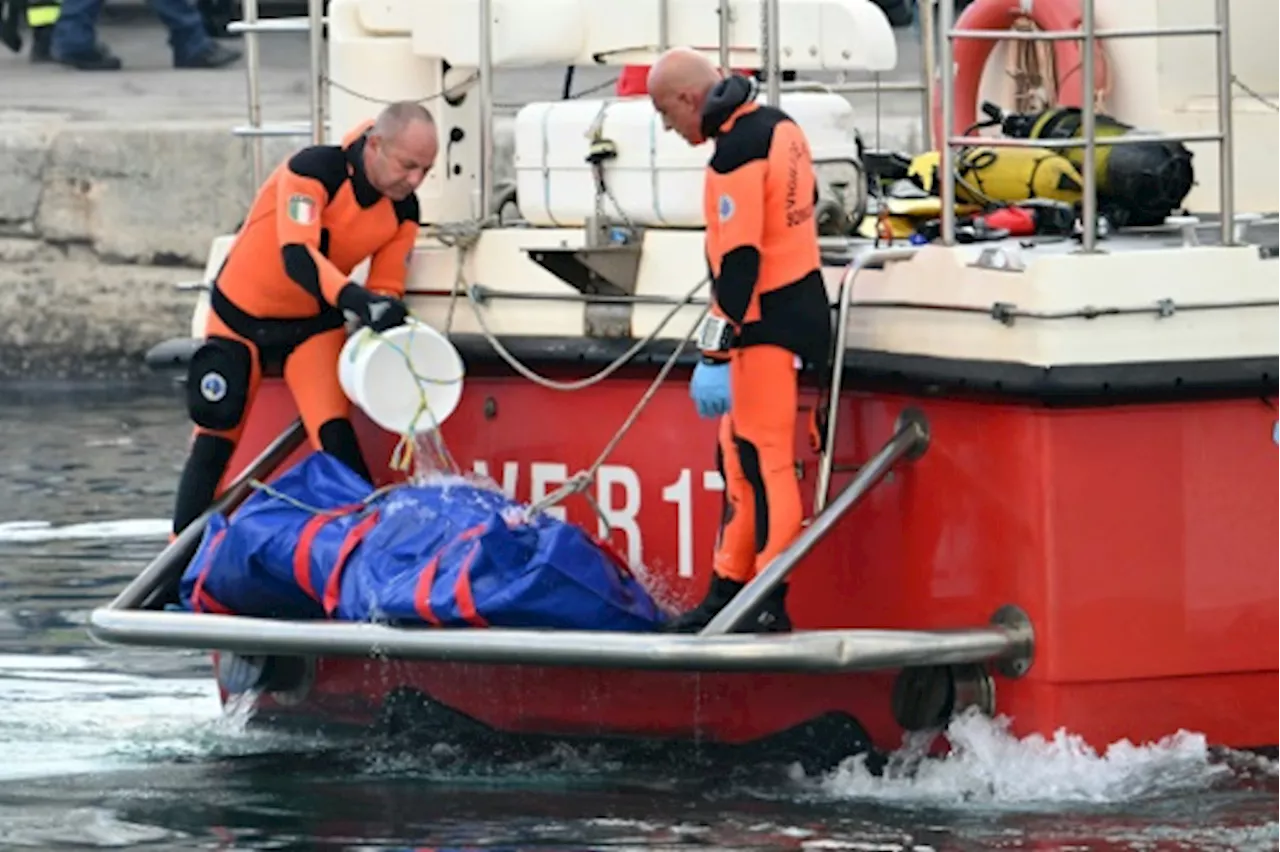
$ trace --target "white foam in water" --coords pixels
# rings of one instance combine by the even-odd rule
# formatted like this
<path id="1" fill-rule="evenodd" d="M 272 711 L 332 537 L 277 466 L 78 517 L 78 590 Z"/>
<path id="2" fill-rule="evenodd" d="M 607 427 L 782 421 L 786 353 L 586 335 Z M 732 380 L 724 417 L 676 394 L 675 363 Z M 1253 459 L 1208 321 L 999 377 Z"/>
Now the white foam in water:
<path id="1" fill-rule="evenodd" d="M 172 521 L 165 519 L 126 519 L 114 521 L 90 522 L 55 527 L 48 522 L 32 521 L 0 522 L 0 543 L 9 542 L 26 543 L 71 540 L 84 540 L 165 538 L 170 531 Z"/>
<path id="2" fill-rule="evenodd" d="M 954 719 L 945 733 L 952 750 L 946 757 L 918 760 L 911 743 L 894 756 L 880 778 L 869 773 L 863 756 L 846 759 L 835 770 L 813 781 L 822 794 L 834 798 L 900 802 L 909 804 L 1019 806 L 1041 804 L 1122 802 L 1204 787 L 1231 772 L 1229 767 L 1213 761 L 1204 735 L 1180 731 L 1155 743 L 1136 745 L 1124 740 L 1112 744 L 1099 754 L 1078 736 L 1060 729 L 1050 738 L 1032 735 L 1019 739 L 1009 733 L 1007 717 L 992 719 L 974 711 Z M 797 771 L 796 780 L 804 781 L 802 772 Z"/>
<path id="3" fill-rule="evenodd" d="M 155 678 L 88 669 L 87 665 L 63 665 L 41 672 L 11 656 L 0 660 L 0 784 L 26 779 L 107 771 L 191 757 L 265 753 L 296 747 L 307 739 L 270 731 L 245 729 L 253 708 L 232 702 L 225 710 L 220 706 L 216 685 L 211 678 Z M 37 658 L 43 663 L 55 662 L 57 658 Z"/>

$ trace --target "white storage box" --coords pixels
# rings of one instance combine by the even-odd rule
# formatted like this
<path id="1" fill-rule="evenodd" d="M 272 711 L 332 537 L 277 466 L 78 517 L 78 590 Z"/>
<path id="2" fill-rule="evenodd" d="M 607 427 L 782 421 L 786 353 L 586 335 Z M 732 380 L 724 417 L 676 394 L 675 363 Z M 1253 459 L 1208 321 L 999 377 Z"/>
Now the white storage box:
<path id="1" fill-rule="evenodd" d="M 616 143 L 617 157 L 605 163 L 605 181 L 622 212 L 606 197 L 603 211 L 612 218 L 625 218 L 638 226 L 703 227 L 702 198 L 704 171 L 713 149 L 710 141 L 694 148 L 673 132 L 667 132 L 647 96 L 612 100 L 574 100 L 531 103 L 516 114 L 514 158 L 519 211 L 531 225 L 580 227 L 596 211 L 594 175 L 587 160 L 592 127 L 600 117 L 603 137 Z M 815 161 L 857 161 L 852 107 L 841 95 L 822 92 L 784 92 L 781 107 L 805 130 Z"/>

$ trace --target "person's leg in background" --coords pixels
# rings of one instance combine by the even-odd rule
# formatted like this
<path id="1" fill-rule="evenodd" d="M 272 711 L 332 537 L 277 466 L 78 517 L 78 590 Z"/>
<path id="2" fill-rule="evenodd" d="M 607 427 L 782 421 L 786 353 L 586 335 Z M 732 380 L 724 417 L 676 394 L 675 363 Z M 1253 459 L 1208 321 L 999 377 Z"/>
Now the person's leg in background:
<path id="1" fill-rule="evenodd" d="M 32 34 L 32 46 L 30 56 L 32 62 L 39 63 L 52 61 L 51 47 L 53 34 L 59 15 L 59 0 L 27 0 L 26 9 L 27 24 Z"/>
<path id="2" fill-rule="evenodd" d="M 342 390 L 338 374 L 338 361 L 348 335 L 343 327 L 313 335 L 295 348 L 284 363 L 284 377 L 307 431 L 312 446 L 335 457 L 372 485 L 373 480 L 360 448 L 350 417 L 350 401 Z"/>
<path id="3" fill-rule="evenodd" d="M 223 39 L 240 38 L 240 33 L 232 33 L 228 31 L 228 25 L 236 18 L 233 8 L 233 0 L 197 0 L 196 6 L 204 24 L 206 34 L 215 39 Z"/>
<path id="4" fill-rule="evenodd" d="M 57 23 L 52 36 L 51 50 L 54 61 L 81 70 L 119 70 L 122 66 L 121 60 L 97 40 L 96 27 L 103 0 L 62 0 Z M 218 45 L 205 33 L 203 20 L 190 0 L 149 0 L 151 6 L 168 30 L 175 68 L 214 68 L 226 66 L 240 58 L 239 52 Z"/>
<path id="5" fill-rule="evenodd" d="M 149 0 L 150 5 L 170 32 L 169 43 L 172 49 L 175 68 L 215 68 L 225 66 L 239 59 L 241 53 L 218 44 L 212 40 L 206 31 L 204 19 L 191 0 Z"/>
<path id="6" fill-rule="evenodd" d="M 96 30 L 97 22 L 104 0 L 63 0 L 60 6 L 58 18 L 53 31 L 50 45 L 52 58 L 57 62 L 81 70 L 118 70 L 121 66 L 121 61 L 97 40 Z"/>

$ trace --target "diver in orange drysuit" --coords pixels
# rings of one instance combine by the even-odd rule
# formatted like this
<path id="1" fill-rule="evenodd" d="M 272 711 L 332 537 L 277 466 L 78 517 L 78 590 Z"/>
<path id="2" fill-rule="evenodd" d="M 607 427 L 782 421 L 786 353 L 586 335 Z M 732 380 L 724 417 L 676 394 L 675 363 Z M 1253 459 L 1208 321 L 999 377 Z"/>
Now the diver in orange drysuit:
<path id="1" fill-rule="evenodd" d="M 724 79 L 708 59 L 688 49 L 673 49 L 656 62 L 648 81 L 651 99 L 667 125 L 691 144 L 715 140 L 703 187 L 707 257 L 713 282 L 713 307 L 698 336 L 702 354 L 689 386 L 701 416 L 720 416 L 718 455 L 726 485 L 726 502 L 708 594 L 696 608 L 668 622 L 667 630 L 697 631 L 796 537 L 802 526 L 802 508 L 794 459 L 799 369 L 827 366 L 832 335 L 830 306 L 821 273 L 814 209 L 817 199 L 816 179 L 806 138 L 798 125 L 781 110 L 756 103 L 756 81 L 736 75 Z M 782 584 L 745 620 L 742 629 L 758 632 L 788 631 L 791 625 L 785 606 L 786 584 Z"/>
<path id="2" fill-rule="evenodd" d="M 316 145 L 299 150 L 270 175 L 258 193 L 213 284 L 205 343 L 193 354 L 189 369 L 186 399 L 196 430 L 176 498 L 173 528 L 176 534 L 207 509 L 216 495 L 265 369 L 281 369 L 313 445 L 333 455 L 367 480 L 371 478 L 349 418 L 350 404 L 339 383 L 337 362 L 346 338 L 344 310 L 379 332 L 403 323 L 407 315 L 403 299 L 406 272 L 418 231 L 419 209 L 415 192 L 434 163 L 438 148 L 437 128 L 429 112 L 417 103 L 390 104 L 376 119 L 355 129 L 340 145 Z M 372 258 L 365 287 L 349 280 L 350 273 L 366 258 Z"/>

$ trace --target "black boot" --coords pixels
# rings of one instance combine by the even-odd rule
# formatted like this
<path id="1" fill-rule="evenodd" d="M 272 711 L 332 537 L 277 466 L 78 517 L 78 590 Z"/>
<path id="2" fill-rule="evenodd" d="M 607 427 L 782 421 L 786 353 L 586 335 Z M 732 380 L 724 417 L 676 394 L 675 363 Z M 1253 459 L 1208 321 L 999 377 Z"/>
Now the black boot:
<path id="1" fill-rule="evenodd" d="M 753 633 L 784 633 L 793 630 L 785 605 L 788 588 L 787 583 L 782 583 L 768 594 L 746 620 L 740 623 L 734 632 Z"/>
<path id="2" fill-rule="evenodd" d="M 741 582 L 729 580 L 713 574 L 711 585 L 705 598 L 697 607 L 670 620 L 661 628 L 665 632 L 698 632 L 714 618 L 745 585 Z M 792 624 L 786 609 L 787 583 L 782 583 L 768 594 L 734 629 L 733 633 L 786 633 L 792 631 Z"/>
<path id="3" fill-rule="evenodd" d="M 664 624 L 662 628 L 663 632 L 681 632 L 694 633 L 700 630 L 744 587 L 744 583 L 725 578 L 713 573 L 709 589 L 702 602 L 693 609 L 673 618 Z"/>
<path id="4" fill-rule="evenodd" d="M 95 44 L 89 49 L 81 53 L 62 55 L 53 57 L 56 62 L 83 71 L 110 71 L 119 70 L 122 66 L 121 60 L 102 44 Z"/>

